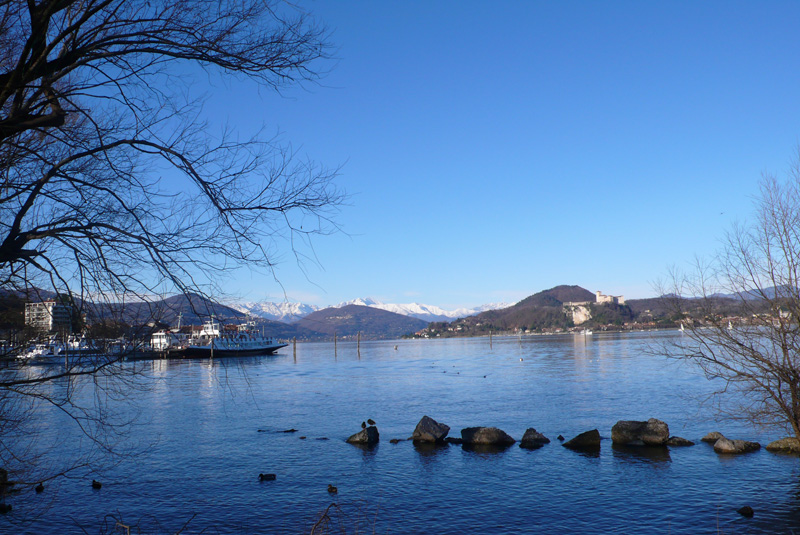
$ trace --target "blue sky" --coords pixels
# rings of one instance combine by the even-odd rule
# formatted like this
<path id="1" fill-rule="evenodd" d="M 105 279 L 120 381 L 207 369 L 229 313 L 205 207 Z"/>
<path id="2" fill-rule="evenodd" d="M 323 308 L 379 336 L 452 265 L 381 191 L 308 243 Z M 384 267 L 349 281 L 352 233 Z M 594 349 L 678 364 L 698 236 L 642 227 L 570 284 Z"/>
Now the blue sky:
<path id="1" fill-rule="evenodd" d="M 418 302 L 450 307 L 516 300 L 561 283 L 633 298 L 654 296 L 653 283 L 670 269 L 712 252 L 731 223 L 748 218 L 762 172 L 782 174 L 796 156 L 800 133 L 800 2 L 338 2 L 302 1 L 298 4 L 332 29 L 337 59 L 321 83 L 275 94 L 243 84 L 216 87 L 211 109 L 244 131 L 262 124 L 281 132 L 299 153 L 329 166 L 343 165 L 338 183 L 352 196 L 336 217 L 344 232 L 313 240 L 319 265 L 306 264 L 303 271 L 287 250 L 275 272 L 283 288 L 263 274 L 239 273 L 232 289 L 248 300 L 288 300 L 324 305 L 367 295 L 386 302 Z"/>

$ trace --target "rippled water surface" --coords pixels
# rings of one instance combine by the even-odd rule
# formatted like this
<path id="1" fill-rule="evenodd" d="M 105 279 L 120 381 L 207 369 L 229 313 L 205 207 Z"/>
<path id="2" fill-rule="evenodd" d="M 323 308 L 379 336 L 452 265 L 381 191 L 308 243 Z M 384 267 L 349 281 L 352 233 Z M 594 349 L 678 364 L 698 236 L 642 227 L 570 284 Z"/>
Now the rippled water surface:
<path id="1" fill-rule="evenodd" d="M 298 344 L 296 360 L 289 346 L 276 356 L 210 362 L 202 360 L 139 363 L 151 387 L 127 402 L 142 413 L 128 441 L 150 445 L 146 454 L 127 460 L 103 473 L 66 480 L 37 496 L 31 491 L 15 498 L 14 518 L 30 517 L 45 501 L 52 504 L 36 521 L 20 524 L 0 519 L 0 528 L 18 533 L 100 533 L 107 514 L 139 527 L 143 533 L 174 533 L 187 523 L 184 533 L 308 533 L 317 516 L 333 501 L 341 505 L 349 532 L 388 533 L 800 533 L 800 460 L 762 451 L 738 457 L 720 457 L 698 438 L 715 429 L 731 437 L 767 442 L 781 435 L 712 419 L 711 409 L 698 406 L 698 399 L 712 387 L 694 368 L 644 351 L 649 341 L 679 334 L 633 334 L 508 338 L 470 339 L 363 342 L 359 357 L 354 344 L 339 342 L 336 358 L 332 343 Z M 527 427 L 534 427 L 554 442 L 531 452 L 515 446 L 500 452 L 473 452 L 454 446 L 419 450 L 411 442 L 389 443 L 390 438 L 407 438 L 423 414 L 450 425 L 453 437 L 465 426 L 498 426 L 519 440 Z M 651 418 L 666 420 L 672 433 L 699 442 L 694 447 L 652 451 L 611 447 L 610 429 L 617 420 Z M 561 447 L 555 436 L 570 437 L 596 427 L 604 438 L 599 455 L 582 454 Z M 369 450 L 344 443 L 368 417 L 378 422 L 381 444 Z M 47 422 L 52 432 L 67 438 L 62 452 L 68 453 L 71 430 L 54 417 Z M 735 511 L 747 503 L 757 512 L 752 520 L 741 517 Z M 102 478 L 104 488 L 94 492 L 88 484 L 92 477 Z M 277 481 L 258 482 L 260 472 L 277 473 Z M 339 488 L 336 496 L 327 493 L 329 483 Z"/>

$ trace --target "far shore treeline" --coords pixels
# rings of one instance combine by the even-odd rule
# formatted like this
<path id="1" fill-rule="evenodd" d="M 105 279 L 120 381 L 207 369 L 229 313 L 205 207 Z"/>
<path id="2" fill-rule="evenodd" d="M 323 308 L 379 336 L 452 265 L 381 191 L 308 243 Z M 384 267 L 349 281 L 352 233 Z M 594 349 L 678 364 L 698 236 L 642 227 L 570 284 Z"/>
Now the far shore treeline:
<path id="1" fill-rule="evenodd" d="M 152 303 L 102 304 L 75 301 L 76 315 L 73 330 L 87 332 L 90 336 L 107 337 L 125 336 L 129 332 L 143 333 L 141 326 L 147 324 L 154 328 L 174 328 L 200 324 L 213 315 L 222 322 L 233 323 L 254 320 L 258 328 L 277 338 L 310 341 L 328 340 L 335 336 L 340 339 L 352 339 L 360 335 L 364 339 L 392 339 L 404 337 L 434 338 L 439 337 L 474 336 L 509 333 L 549 334 L 587 329 L 598 331 L 613 331 L 670 328 L 678 328 L 681 322 L 702 320 L 706 310 L 674 315 L 666 301 L 661 297 L 628 300 L 623 303 L 597 303 L 593 293 L 579 286 L 560 285 L 534 294 L 511 306 L 445 322 L 427 322 L 420 319 L 366 306 L 352 305 L 322 309 L 289 323 L 248 316 L 239 311 L 197 294 L 172 296 Z M 26 302 L 60 297 L 40 290 L 31 295 L 9 292 L 0 293 L 0 331 L 7 333 L 24 333 L 24 307 Z M 717 315 L 738 322 L 747 321 L 739 313 L 743 296 L 713 296 Z M 566 303 L 587 303 L 584 308 L 590 318 L 576 323 Z M 751 308 L 754 300 L 748 299 Z"/>

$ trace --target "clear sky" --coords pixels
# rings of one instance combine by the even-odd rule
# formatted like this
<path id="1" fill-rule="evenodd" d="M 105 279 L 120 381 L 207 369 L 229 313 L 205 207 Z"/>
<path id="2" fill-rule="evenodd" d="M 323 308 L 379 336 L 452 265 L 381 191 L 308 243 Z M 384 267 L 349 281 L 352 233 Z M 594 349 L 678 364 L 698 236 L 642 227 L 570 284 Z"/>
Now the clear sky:
<path id="1" fill-rule="evenodd" d="M 244 130 L 258 123 L 281 131 L 300 153 L 329 166 L 343 165 L 339 183 L 352 196 L 336 218 L 344 232 L 313 240 L 319 265 L 307 264 L 304 273 L 287 250 L 276 272 L 283 289 L 267 276 L 243 273 L 237 279 L 242 297 L 255 300 L 290 300 L 322 305 L 368 296 L 387 302 L 416 302 L 451 307 L 517 300 L 561 283 L 631 298 L 654 296 L 652 284 L 673 265 L 685 265 L 696 256 L 711 253 L 733 221 L 748 218 L 762 172 L 783 174 L 795 157 L 800 137 L 800 2 L 643 2 L 299 1 L 299 5 L 332 29 L 337 60 L 321 67 L 331 69 L 320 85 L 288 90 L 280 96 L 264 91 L 255 94 L 246 84 L 218 88 L 211 105 Z"/>

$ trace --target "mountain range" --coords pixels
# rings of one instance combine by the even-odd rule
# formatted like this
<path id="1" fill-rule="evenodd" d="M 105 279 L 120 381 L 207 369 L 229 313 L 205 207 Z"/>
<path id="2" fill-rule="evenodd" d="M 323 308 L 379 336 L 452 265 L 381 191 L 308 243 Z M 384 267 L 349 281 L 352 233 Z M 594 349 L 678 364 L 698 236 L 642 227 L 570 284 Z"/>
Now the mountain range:
<path id="1" fill-rule="evenodd" d="M 371 298 L 359 298 L 341 303 L 328 308 L 340 308 L 352 305 L 374 308 L 422 320 L 426 322 L 449 321 L 459 318 L 468 317 L 489 310 L 493 310 L 512 306 L 508 303 L 493 303 L 471 308 L 462 308 L 447 310 L 436 306 L 416 303 L 402 304 L 386 304 Z M 244 314 L 260 318 L 287 323 L 295 323 L 313 313 L 323 309 L 314 305 L 287 302 L 279 303 L 265 301 L 230 304 L 230 307 Z"/>
<path id="2" fill-rule="evenodd" d="M 154 327 L 199 325 L 213 315 L 222 323 L 256 322 L 257 327 L 280 339 L 323 340 L 332 336 L 351 337 L 360 333 L 363 338 L 394 338 L 423 331 L 422 335 L 449 336 L 478 335 L 490 332 L 511 331 L 555 332 L 574 327 L 578 320 L 570 313 L 565 313 L 564 303 L 583 302 L 581 324 L 587 327 L 615 328 L 631 322 L 642 322 L 667 326 L 675 322 L 665 298 L 629 300 L 624 303 L 597 303 L 595 294 L 579 286 L 560 285 L 534 294 L 512 305 L 502 303 L 467 309 L 446 310 L 435 306 L 419 304 L 387 304 L 368 298 L 360 298 L 323 309 L 300 303 L 250 303 L 223 305 L 198 294 L 178 295 L 152 302 L 104 303 L 74 302 L 79 308 L 78 313 L 86 316 L 88 325 L 142 326 L 148 324 Z M 29 296 L 0 290 L 0 329 L 19 329 L 24 325 L 24 301 L 53 297 L 41 292 Z M 743 302 L 750 302 L 751 295 L 736 294 L 732 296 L 717 296 L 705 301 L 688 300 L 688 313 L 694 315 L 710 314 L 735 315 Z M 756 305 L 749 308 L 758 312 Z"/>

